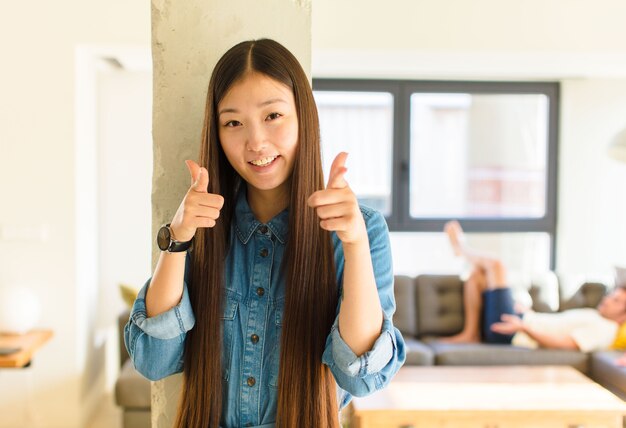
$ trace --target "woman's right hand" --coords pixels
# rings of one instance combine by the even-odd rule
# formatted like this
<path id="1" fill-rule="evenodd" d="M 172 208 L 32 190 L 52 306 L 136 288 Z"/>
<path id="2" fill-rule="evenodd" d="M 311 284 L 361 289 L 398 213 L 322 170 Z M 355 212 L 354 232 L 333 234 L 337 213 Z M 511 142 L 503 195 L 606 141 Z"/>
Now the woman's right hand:
<path id="1" fill-rule="evenodd" d="M 218 194 L 210 194 L 207 190 L 209 182 L 207 169 L 190 160 L 185 160 L 186 164 L 191 176 L 191 186 L 180 205 L 170 225 L 174 240 L 183 242 L 191 240 L 198 228 L 214 227 L 219 216 L 224 203 L 224 198 Z"/>

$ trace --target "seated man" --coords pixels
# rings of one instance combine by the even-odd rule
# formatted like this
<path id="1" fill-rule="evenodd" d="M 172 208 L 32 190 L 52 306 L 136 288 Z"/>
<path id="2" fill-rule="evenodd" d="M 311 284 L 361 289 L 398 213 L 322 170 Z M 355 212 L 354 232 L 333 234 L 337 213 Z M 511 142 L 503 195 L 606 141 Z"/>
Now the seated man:
<path id="1" fill-rule="evenodd" d="M 446 223 L 445 230 L 456 255 L 464 257 L 472 266 L 472 273 L 464 285 L 464 298 L 465 321 L 463 330 L 458 334 L 441 340 L 447 342 L 478 342 L 482 339 L 486 343 L 512 344 L 518 346 L 578 350 L 586 352 L 610 348 L 614 341 L 620 324 L 626 321 L 626 288 L 617 288 L 604 297 L 596 309 L 590 308 L 573 309 L 558 313 L 537 313 L 527 309 L 515 308 L 511 290 L 507 285 L 506 270 L 501 261 L 473 250 L 465 244 L 461 227 L 457 221 Z"/>

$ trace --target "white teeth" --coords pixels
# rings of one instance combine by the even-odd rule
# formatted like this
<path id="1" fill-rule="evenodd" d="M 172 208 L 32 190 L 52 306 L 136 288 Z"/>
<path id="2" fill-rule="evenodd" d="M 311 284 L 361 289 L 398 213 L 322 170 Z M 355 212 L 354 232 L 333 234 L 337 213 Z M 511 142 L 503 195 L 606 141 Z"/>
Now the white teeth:
<path id="1" fill-rule="evenodd" d="M 272 157 L 267 157 L 262 159 L 251 161 L 252 164 L 258 166 L 264 166 L 272 162 L 278 156 L 274 156 Z"/>

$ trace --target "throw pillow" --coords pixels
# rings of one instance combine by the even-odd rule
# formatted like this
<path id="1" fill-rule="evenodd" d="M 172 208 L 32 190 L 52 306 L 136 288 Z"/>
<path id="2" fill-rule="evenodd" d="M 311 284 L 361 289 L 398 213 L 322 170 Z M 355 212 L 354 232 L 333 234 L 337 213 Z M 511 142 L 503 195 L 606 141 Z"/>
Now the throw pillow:
<path id="1" fill-rule="evenodd" d="M 119 283 L 122 298 L 127 305 L 130 311 L 138 294 L 139 291 L 140 290 L 127 284 Z"/>
<path id="2" fill-rule="evenodd" d="M 626 323 L 622 323 L 619 328 L 614 342 L 612 346 L 612 349 L 622 350 L 626 350 Z"/>

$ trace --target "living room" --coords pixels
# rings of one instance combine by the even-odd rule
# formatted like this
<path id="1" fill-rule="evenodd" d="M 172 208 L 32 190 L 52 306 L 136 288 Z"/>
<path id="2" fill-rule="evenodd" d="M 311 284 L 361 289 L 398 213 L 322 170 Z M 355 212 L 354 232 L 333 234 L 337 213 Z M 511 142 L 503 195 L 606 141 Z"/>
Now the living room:
<path id="1" fill-rule="evenodd" d="M 37 328 L 53 330 L 53 336 L 37 353 L 30 368 L 15 370 L 0 369 L 0 426 L 82 427 L 92 420 L 103 400 L 110 400 L 117 373 L 117 316 L 126 308 L 117 285 L 123 282 L 138 287 L 150 276 L 154 229 L 149 219 L 164 215 L 151 205 L 153 156 L 151 131 L 152 65 L 150 60 L 152 15 L 149 2 L 114 2 L 99 4 L 72 2 L 10 5 L 1 28 L 5 65 L 2 82 L 0 142 L 3 162 L 1 188 L 6 203 L 0 219 L 0 287 L 26 287 L 40 307 Z M 498 253 L 517 275 L 533 275 L 554 267 L 567 295 L 573 294 L 583 282 L 598 281 L 612 286 L 615 266 L 626 266 L 626 224 L 626 201 L 621 196 L 626 166 L 606 155 L 613 138 L 626 128 L 626 31 L 622 23 L 626 7 L 621 1 L 566 1 L 514 3 L 491 0 L 467 1 L 401 1 L 387 7 L 370 1 L 286 2 L 283 20 L 288 21 L 290 7 L 309 7 L 310 47 L 301 49 L 309 58 L 312 79 L 378 79 L 411 81 L 558 82 L 560 86 L 556 170 L 554 243 L 546 232 L 531 232 L 527 240 L 512 232 L 468 233 L 471 244 Z M 391 229 L 395 275 L 459 274 L 464 266 L 454 257 L 441 231 L 427 228 L 422 231 Z M 175 160 L 195 156 L 198 130 L 188 123 L 182 138 L 185 147 Z M 170 187 L 172 196 L 189 184 L 183 168 L 164 175 L 177 183 Z M 172 4 L 154 1 L 154 10 L 177 9 Z M 280 3 L 272 3 L 272 14 L 281 17 Z M 206 84 L 208 73 L 195 77 Z M 118 129 L 106 124 L 115 119 Z M 126 215 L 129 225 L 119 226 Z"/>

